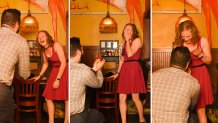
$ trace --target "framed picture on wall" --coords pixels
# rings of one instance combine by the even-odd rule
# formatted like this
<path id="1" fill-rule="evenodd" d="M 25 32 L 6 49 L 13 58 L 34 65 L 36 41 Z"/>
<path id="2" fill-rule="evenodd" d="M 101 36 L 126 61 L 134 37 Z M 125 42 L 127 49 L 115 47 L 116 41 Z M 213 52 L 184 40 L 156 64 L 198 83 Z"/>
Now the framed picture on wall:
<path id="1" fill-rule="evenodd" d="M 107 44 L 107 48 L 112 48 L 112 42 L 108 41 Z"/>
<path id="2" fill-rule="evenodd" d="M 106 14 L 107 12 L 107 0 L 70 0 L 70 10 L 71 14 Z M 108 6 L 110 14 L 126 14 L 126 0 L 108 0 Z"/>
<path id="3" fill-rule="evenodd" d="M 100 40 L 100 49 L 118 49 L 119 45 L 119 41 L 117 40 Z"/>
<path id="4" fill-rule="evenodd" d="M 113 48 L 116 49 L 118 48 L 118 42 L 116 41 L 114 42 L 113 43 Z"/>
<path id="5" fill-rule="evenodd" d="M 105 41 L 101 41 L 100 43 L 100 47 L 103 48 L 105 48 L 106 45 L 105 44 L 106 42 Z"/>
<path id="6" fill-rule="evenodd" d="M 153 0 L 152 3 L 152 12 L 155 13 L 183 13 L 185 8 L 187 13 L 201 13 L 201 0 L 167 0 L 167 2 L 164 0 Z"/>
<path id="7" fill-rule="evenodd" d="M 39 48 L 35 40 L 27 40 L 28 45 L 30 50 L 30 56 L 40 56 L 40 53 Z"/>
<path id="8" fill-rule="evenodd" d="M 48 0 L 1 0 L 0 5 L 0 13 L 1 13 L 6 9 L 11 8 L 15 8 L 21 11 L 21 13 L 28 13 L 28 9 L 32 10 L 31 11 L 31 13 L 48 13 Z"/>
<path id="9" fill-rule="evenodd" d="M 34 40 L 27 40 L 29 48 L 32 49 L 34 49 L 36 46 L 36 41 Z"/>
<path id="10" fill-rule="evenodd" d="M 119 55 L 119 44 L 118 40 L 100 40 L 100 55 L 104 57 L 118 57 Z M 108 59 L 105 60 L 108 61 Z"/>

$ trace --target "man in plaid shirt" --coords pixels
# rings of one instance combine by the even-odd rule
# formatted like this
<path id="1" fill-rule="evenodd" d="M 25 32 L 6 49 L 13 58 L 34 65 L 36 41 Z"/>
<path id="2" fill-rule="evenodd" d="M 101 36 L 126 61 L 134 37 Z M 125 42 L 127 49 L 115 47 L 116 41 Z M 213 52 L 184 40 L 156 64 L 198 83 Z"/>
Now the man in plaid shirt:
<path id="1" fill-rule="evenodd" d="M 18 74 L 23 78 L 28 78 L 30 74 L 29 65 L 30 61 L 29 60 L 29 48 L 27 43 L 25 39 L 18 34 L 16 33 L 19 31 L 20 21 L 20 11 L 15 9 L 8 9 L 3 12 L 1 19 L 0 38 L 0 92 L 0 123 L 13 123 L 14 121 L 14 110 L 16 106 L 14 102 L 12 97 L 13 95 L 13 89 L 11 86 L 15 71 L 16 66 L 17 67 L 16 71 L 18 71 Z"/>
<path id="2" fill-rule="evenodd" d="M 187 47 L 178 47 L 172 50 L 170 63 L 171 67 L 162 69 L 157 71 L 153 73 L 152 78 L 152 123 L 187 123 L 188 121 L 193 123 L 195 122 L 193 118 L 194 117 L 190 117 L 190 113 L 189 110 L 191 109 L 193 110 L 198 100 L 199 93 L 200 89 L 200 86 L 197 80 L 188 73 L 186 71 L 188 67 L 190 59 L 190 53 Z M 195 116 L 196 115 L 191 115 L 191 116 Z"/>
<path id="3" fill-rule="evenodd" d="M 104 123 L 105 120 L 103 114 L 94 109 L 90 109 L 86 107 L 85 107 L 86 87 L 87 86 L 94 88 L 98 88 L 102 86 L 103 80 L 103 76 L 101 70 L 105 62 L 104 58 L 103 60 L 97 59 L 94 64 L 92 69 L 84 64 L 79 63 L 82 55 L 82 51 L 79 38 L 74 37 L 70 39 L 70 54 L 71 52 L 70 65 L 70 112 L 71 116 L 70 121 L 72 123 Z"/>

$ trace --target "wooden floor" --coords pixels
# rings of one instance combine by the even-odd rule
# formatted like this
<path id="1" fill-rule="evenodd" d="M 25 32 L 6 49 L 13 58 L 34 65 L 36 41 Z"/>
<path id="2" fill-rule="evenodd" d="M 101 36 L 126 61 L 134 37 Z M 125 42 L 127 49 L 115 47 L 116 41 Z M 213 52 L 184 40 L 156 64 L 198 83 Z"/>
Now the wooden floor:
<path id="1" fill-rule="evenodd" d="M 20 123 L 36 123 L 36 119 L 34 113 L 22 113 L 21 115 L 21 119 Z M 115 119 L 114 119 L 115 117 L 113 111 L 102 111 L 105 117 L 106 121 L 105 123 L 115 123 Z M 128 123 L 138 123 L 138 115 L 127 115 L 127 119 Z M 46 113 L 44 112 L 42 112 L 41 121 L 40 123 L 48 123 L 48 117 Z M 145 115 L 146 123 L 150 123 L 150 115 Z M 55 123 L 63 123 L 63 119 L 55 119 Z"/>
<path id="2" fill-rule="evenodd" d="M 104 114 L 106 121 L 105 123 L 115 123 L 115 113 L 113 111 L 109 110 L 99 110 Z M 138 115 L 137 114 L 135 115 L 127 115 L 127 122 L 130 123 L 138 123 L 139 119 L 138 120 Z M 145 116 L 146 123 L 150 123 L 150 116 L 151 115 L 147 114 L 143 116 Z M 121 123 L 121 119 L 119 116 L 119 123 Z"/>
<path id="3" fill-rule="evenodd" d="M 21 123 L 36 123 L 36 118 L 32 115 L 29 114 L 25 116 L 22 116 L 22 118 L 20 122 Z M 42 114 L 41 122 L 39 123 L 48 123 L 48 118 L 47 114 L 43 115 Z M 63 123 L 64 121 L 64 119 L 55 119 L 55 123 Z"/>
<path id="4" fill-rule="evenodd" d="M 36 120 L 35 113 L 21 113 L 21 119 L 20 123 L 36 123 Z M 41 122 L 39 123 L 48 123 L 48 122 L 47 118 L 48 120 L 47 116 L 48 117 L 46 113 L 42 112 L 41 117 Z"/>

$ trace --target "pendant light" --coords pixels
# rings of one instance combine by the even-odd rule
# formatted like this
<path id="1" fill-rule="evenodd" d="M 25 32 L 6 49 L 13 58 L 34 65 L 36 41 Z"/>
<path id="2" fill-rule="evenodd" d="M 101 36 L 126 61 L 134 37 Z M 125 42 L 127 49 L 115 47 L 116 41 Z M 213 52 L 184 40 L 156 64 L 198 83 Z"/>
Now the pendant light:
<path id="1" fill-rule="evenodd" d="M 181 23 L 187 20 L 189 20 L 193 21 L 193 19 L 189 16 L 188 16 L 186 12 L 185 5 L 186 4 L 185 0 L 183 1 L 184 3 L 184 11 L 183 15 L 178 18 L 176 22 L 176 30 L 180 23 Z"/>
<path id="2" fill-rule="evenodd" d="M 107 13 L 106 17 L 103 18 L 100 23 L 99 30 L 101 33 L 116 33 L 117 31 L 117 24 L 115 20 L 111 17 L 110 17 L 108 5 L 108 0 L 107 1 Z"/>
<path id="3" fill-rule="evenodd" d="M 28 0 L 28 12 L 27 16 L 24 17 L 21 22 L 20 28 L 21 32 L 37 32 L 38 30 L 38 23 L 35 17 L 32 16 L 30 12 L 30 0 Z"/>

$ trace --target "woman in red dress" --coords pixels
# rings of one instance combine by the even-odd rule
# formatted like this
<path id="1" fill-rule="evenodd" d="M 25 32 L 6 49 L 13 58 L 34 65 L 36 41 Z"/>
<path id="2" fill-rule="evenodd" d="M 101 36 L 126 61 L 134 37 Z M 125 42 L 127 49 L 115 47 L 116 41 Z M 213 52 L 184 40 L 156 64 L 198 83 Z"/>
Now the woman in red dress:
<path id="1" fill-rule="evenodd" d="M 68 123 L 68 67 L 67 62 L 63 48 L 58 42 L 54 42 L 52 38 L 48 32 L 43 30 L 38 32 L 37 39 L 36 39 L 42 48 L 43 50 L 43 54 L 42 52 L 43 58 L 43 65 L 39 75 L 34 78 L 36 82 L 43 75 L 48 67 L 49 63 L 52 67 L 52 69 L 46 85 L 46 87 L 43 93 L 43 95 L 45 98 L 48 110 L 49 119 L 49 123 L 54 123 L 54 109 L 55 111 L 53 100 L 64 100 L 65 104 L 65 114 L 64 123 Z"/>
<path id="2" fill-rule="evenodd" d="M 122 36 L 125 42 L 123 49 L 121 58 L 120 58 L 118 70 L 117 74 L 113 75 L 114 79 L 118 77 L 118 90 L 117 90 L 119 94 L 119 103 L 122 121 L 122 123 L 126 123 L 126 117 L 127 107 L 126 102 L 127 94 L 131 94 L 134 102 L 138 111 L 139 117 L 139 122 L 141 123 L 145 122 L 145 119 L 143 113 L 143 106 L 141 101 L 139 97 L 139 93 L 146 93 L 146 89 L 145 84 L 143 73 L 140 65 L 138 61 L 140 58 L 142 43 L 138 35 L 138 32 L 136 27 L 135 24 L 133 24 L 129 23 L 125 25 Z"/>
<path id="3" fill-rule="evenodd" d="M 213 98 L 212 89 L 209 72 L 208 71 L 205 64 L 210 64 L 211 60 L 212 60 L 209 43 L 207 39 L 203 37 L 200 37 L 199 33 L 196 26 L 195 25 L 192 21 L 188 20 L 183 22 L 179 25 L 179 26 L 176 31 L 176 35 L 175 40 L 173 44 L 174 47 L 179 46 L 184 46 L 188 48 L 191 53 L 191 60 L 190 64 L 191 74 L 194 77 L 199 81 L 200 87 L 200 93 L 197 105 L 197 112 L 200 123 L 207 123 L 207 118 L 205 112 L 205 106 L 213 103 L 214 99 Z"/>

